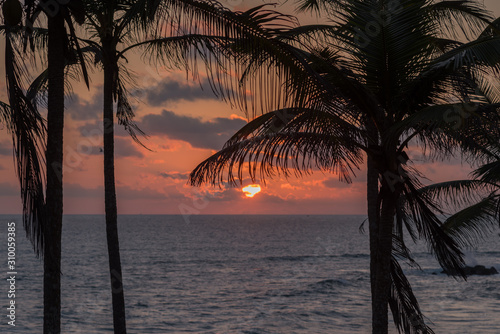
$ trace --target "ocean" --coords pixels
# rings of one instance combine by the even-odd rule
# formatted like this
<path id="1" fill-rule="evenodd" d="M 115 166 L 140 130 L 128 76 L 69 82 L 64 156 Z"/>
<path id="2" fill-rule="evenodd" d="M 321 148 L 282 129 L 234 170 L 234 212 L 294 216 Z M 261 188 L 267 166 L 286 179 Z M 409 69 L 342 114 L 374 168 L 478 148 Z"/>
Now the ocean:
<path id="1" fill-rule="evenodd" d="M 252 216 L 203 215 L 186 217 L 173 215 L 119 216 L 119 226 L 127 316 L 128 332 L 142 334 L 171 333 L 251 334 L 277 333 L 290 334 L 349 334 L 370 332 L 369 259 L 367 234 L 360 233 L 359 228 L 365 216 Z M 111 299 L 107 259 L 104 217 L 91 215 L 65 216 L 63 230 L 62 289 L 62 333 L 112 333 Z M 446 276 L 423 244 L 411 247 L 422 271 L 402 265 L 413 287 L 427 320 L 436 333 L 452 334 L 500 334 L 500 275 L 470 277 L 466 282 Z M 0 250 L 4 281 L 0 286 L 2 313 L 1 333 L 42 333 L 43 306 L 42 285 L 42 262 L 36 258 L 22 228 L 20 217 L 2 215 L 0 219 Z M 8 302 L 7 232 L 9 222 L 16 222 L 16 327 L 8 325 Z M 467 261 L 471 264 L 494 266 L 500 271 L 500 237 L 496 231 L 475 249 L 467 250 Z M 391 333 L 398 333 L 391 323 Z"/>

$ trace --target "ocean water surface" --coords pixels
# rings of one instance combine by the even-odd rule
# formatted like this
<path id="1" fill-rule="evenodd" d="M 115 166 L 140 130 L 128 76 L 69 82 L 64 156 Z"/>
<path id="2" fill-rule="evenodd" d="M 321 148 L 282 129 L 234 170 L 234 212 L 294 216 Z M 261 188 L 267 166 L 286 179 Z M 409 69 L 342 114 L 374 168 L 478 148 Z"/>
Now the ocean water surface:
<path id="1" fill-rule="evenodd" d="M 333 334 L 370 333 L 370 312 L 368 235 L 358 232 L 365 216 L 192 216 L 186 219 L 182 216 L 137 216 L 119 216 L 119 229 L 129 333 L 150 334 L 163 333 L 262 334 L 267 333 Z M 107 259 L 104 216 L 65 216 L 63 230 L 62 333 L 112 333 L 111 299 Z M 417 245 L 412 249 L 423 270 L 403 266 L 432 328 L 439 334 L 496 334 L 500 333 L 500 275 L 470 277 L 467 282 L 455 280 L 440 273 L 441 269 L 423 245 Z M 4 277 L 7 272 L 7 222 L 15 221 L 17 226 L 16 279 L 16 327 L 7 326 L 8 283 L 4 280 L 0 299 L 3 311 L 0 333 L 42 333 L 43 298 L 42 293 L 42 262 L 36 258 L 25 236 L 20 217 L 3 215 L 1 219 L 0 250 L 4 257 Z M 500 236 L 496 232 L 476 249 L 467 251 L 468 263 L 494 266 L 500 271 Z"/>

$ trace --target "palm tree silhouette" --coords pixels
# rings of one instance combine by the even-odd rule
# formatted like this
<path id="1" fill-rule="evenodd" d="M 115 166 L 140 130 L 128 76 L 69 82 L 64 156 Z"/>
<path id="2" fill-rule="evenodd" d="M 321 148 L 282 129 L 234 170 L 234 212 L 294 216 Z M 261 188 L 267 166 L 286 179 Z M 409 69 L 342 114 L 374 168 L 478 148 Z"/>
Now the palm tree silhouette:
<path id="1" fill-rule="evenodd" d="M 7 38 L 6 51 L 9 103 L 13 113 L 11 119 L 14 123 L 13 129 L 17 140 L 14 144 L 18 163 L 18 175 L 21 181 L 23 205 L 23 219 L 25 227 L 38 255 L 43 255 L 44 263 L 44 333 L 60 333 L 60 279 L 62 208 L 62 186 L 64 106 L 65 69 L 67 62 L 82 60 L 82 55 L 77 42 L 72 19 L 82 24 L 81 2 L 78 0 L 66 5 L 55 3 L 50 7 L 46 2 L 24 1 L 25 24 L 21 26 L 23 8 L 17 0 L 6 0 L 3 4 L 4 16 L 10 36 Z M 44 44 L 44 33 L 47 38 L 47 53 L 48 68 L 45 74 L 47 82 L 47 130 L 36 108 L 36 89 L 42 87 L 43 80 L 36 82 L 26 93 L 21 89 L 20 80 L 22 75 L 21 66 L 13 55 L 20 55 L 24 44 L 24 51 L 42 51 Z M 33 23 L 41 12 L 47 15 L 48 29 L 33 28 Z M 15 50 L 12 46 L 12 32 L 17 29 L 23 37 Z M 84 79 L 88 82 L 85 65 L 81 61 Z M 45 147 L 45 169 L 42 165 L 43 158 L 41 154 Z M 15 10 L 15 16 L 5 14 L 8 10 Z M 43 186 L 44 180 L 47 188 L 44 201 Z M 26 122 L 23 127 L 19 126 L 19 120 Z M 47 136 L 46 146 L 43 145 L 45 132 Z M 43 175 L 46 171 L 45 181 Z M 69 30 L 67 34 L 66 24 Z"/>
<path id="2" fill-rule="evenodd" d="M 216 2 L 182 0 L 153 2 L 145 0 L 132 1 L 86 2 L 87 28 L 89 38 L 80 40 L 88 45 L 85 50 L 94 53 L 97 64 L 101 66 L 104 74 L 104 102 L 103 111 L 104 133 L 104 164 L 106 227 L 113 307 L 113 320 L 115 333 L 126 333 L 125 307 L 117 221 L 117 209 L 114 168 L 114 101 L 117 105 L 117 118 L 136 142 L 140 143 L 137 136 L 144 134 L 133 121 L 134 115 L 126 85 L 129 73 L 123 63 L 129 53 L 136 50 L 142 50 L 146 58 L 155 63 L 160 63 L 172 67 L 186 68 L 196 77 L 198 73 L 198 61 L 203 62 L 209 71 L 213 60 L 218 58 L 223 49 L 218 46 L 230 36 L 234 38 L 252 33 L 253 26 L 248 24 L 252 21 L 242 22 L 239 15 L 228 10 Z M 218 85 L 226 86 L 212 79 L 214 91 Z M 273 13 L 266 12 L 267 17 Z"/>
<path id="3" fill-rule="evenodd" d="M 407 333 L 433 333 L 426 324 L 410 285 L 396 258 L 414 263 L 403 239 L 404 225 L 413 239 L 425 239 L 441 265 L 463 274 L 463 256 L 456 241 L 446 233 L 439 218 L 440 208 L 434 200 L 420 191 L 420 174 L 408 164 L 407 145 L 414 144 L 433 149 L 437 156 L 444 157 L 458 147 L 473 153 L 477 152 L 480 141 L 474 141 L 471 134 L 486 126 L 479 115 L 497 116 L 496 106 L 489 96 L 493 90 L 485 75 L 489 68 L 498 69 L 500 46 L 498 37 L 481 34 L 478 39 L 464 44 L 442 35 L 441 27 L 454 32 L 454 18 L 460 21 L 465 32 L 480 33 L 471 23 L 484 27 L 490 20 L 489 15 L 473 1 L 430 3 L 426 1 L 304 1 L 302 7 L 325 10 L 336 24 L 332 26 L 301 27 L 278 32 L 272 36 L 275 46 L 294 56 L 288 63 L 277 63 L 285 77 L 283 91 L 291 90 L 295 95 L 283 94 L 291 99 L 277 104 L 283 107 L 257 117 L 234 135 L 220 151 L 200 164 L 190 175 L 191 184 L 234 182 L 248 172 L 252 179 L 271 177 L 279 173 L 299 176 L 315 168 L 336 173 L 349 182 L 354 170 L 361 164 L 363 155 L 367 156 L 367 193 L 371 258 L 370 267 L 372 302 L 372 333 L 388 333 L 388 309 L 390 305 L 397 328 Z M 240 63 L 248 72 L 268 66 L 251 49 L 244 49 L 250 55 Z"/>
<path id="4" fill-rule="evenodd" d="M 78 22 L 83 23 L 81 14 L 75 4 L 82 2 L 78 0 L 67 4 L 58 4 L 58 8 L 44 9 L 48 19 L 48 50 L 47 59 L 48 63 L 47 128 L 46 161 L 47 184 L 46 197 L 46 223 L 44 230 L 44 333 L 60 333 L 61 313 L 61 269 L 61 247 L 63 204 L 63 140 L 64 118 L 65 72 L 66 63 L 72 52 L 70 48 L 79 43 L 75 39 L 72 16 L 76 17 Z M 68 34 L 73 38 L 68 40 Z M 70 31 L 66 30 L 66 23 Z M 81 57 L 83 69 L 83 59 Z"/>

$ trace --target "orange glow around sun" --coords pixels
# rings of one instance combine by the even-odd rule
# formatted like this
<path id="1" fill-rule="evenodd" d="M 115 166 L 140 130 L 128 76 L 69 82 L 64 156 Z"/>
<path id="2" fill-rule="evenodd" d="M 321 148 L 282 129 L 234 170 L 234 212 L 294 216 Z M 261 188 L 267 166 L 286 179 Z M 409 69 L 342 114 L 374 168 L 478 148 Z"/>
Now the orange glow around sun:
<path id="1" fill-rule="evenodd" d="M 248 198 L 249 197 L 253 197 L 258 193 L 262 190 L 261 189 L 260 185 L 252 184 L 242 188 L 242 190 Z"/>

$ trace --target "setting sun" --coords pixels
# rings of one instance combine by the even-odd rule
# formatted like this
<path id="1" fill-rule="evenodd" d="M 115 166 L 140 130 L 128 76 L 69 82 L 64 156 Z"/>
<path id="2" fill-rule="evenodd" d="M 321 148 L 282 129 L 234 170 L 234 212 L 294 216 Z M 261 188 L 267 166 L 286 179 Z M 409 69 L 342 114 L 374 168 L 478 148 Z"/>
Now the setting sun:
<path id="1" fill-rule="evenodd" d="M 242 190 L 248 198 L 249 197 L 255 197 L 253 196 L 261 191 L 261 189 L 260 185 L 251 184 L 253 185 L 249 185 L 243 188 L 242 189 Z"/>

